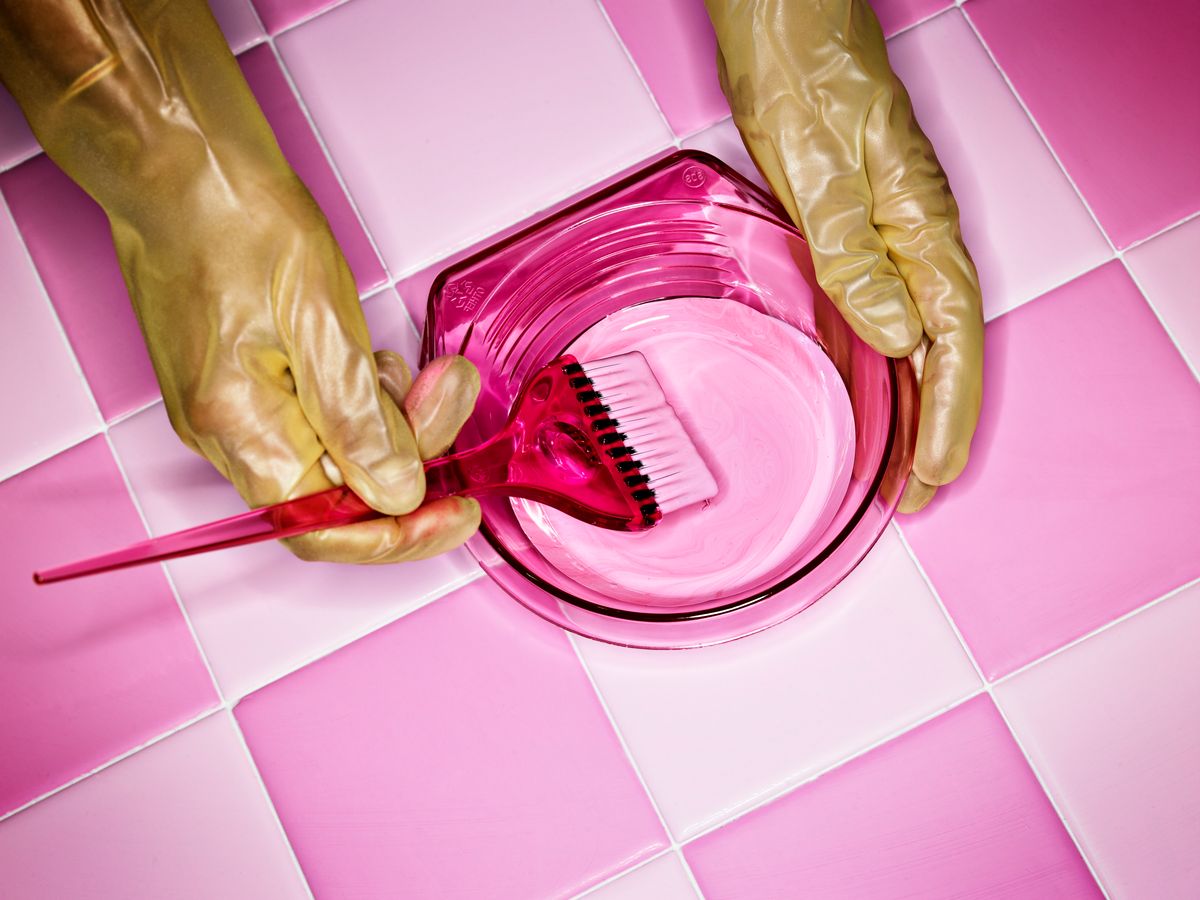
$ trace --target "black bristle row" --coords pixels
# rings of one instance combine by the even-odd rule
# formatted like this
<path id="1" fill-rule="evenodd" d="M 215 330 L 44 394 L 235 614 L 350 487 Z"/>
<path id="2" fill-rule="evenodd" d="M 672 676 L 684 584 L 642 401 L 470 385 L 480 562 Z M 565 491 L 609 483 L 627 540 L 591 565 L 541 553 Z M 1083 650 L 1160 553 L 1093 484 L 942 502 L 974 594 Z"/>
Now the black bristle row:
<path id="1" fill-rule="evenodd" d="M 642 525 L 650 528 L 657 520 L 661 511 L 649 476 L 643 470 L 646 463 L 636 458 L 637 450 L 626 443 L 628 436 L 619 430 L 621 422 L 611 414 L 611 407 L 607 404 L 591 378 L 586 375 L 582 365 L 575 363 L 563 367 L 563 372 L 570 377 L 569 384 L 575 392 L 583 413 L 591 422 L 592 439 L 614 463 L 613 467 L 642 518 Z"/>

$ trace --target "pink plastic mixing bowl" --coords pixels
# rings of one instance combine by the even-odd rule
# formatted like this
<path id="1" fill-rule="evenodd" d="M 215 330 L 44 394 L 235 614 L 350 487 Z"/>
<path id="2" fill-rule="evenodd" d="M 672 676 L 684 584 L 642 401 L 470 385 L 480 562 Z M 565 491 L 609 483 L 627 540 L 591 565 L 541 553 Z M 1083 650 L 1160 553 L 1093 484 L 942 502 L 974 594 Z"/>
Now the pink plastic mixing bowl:
<path id="1" fill-rule="evenodd" d="M 723 316 L 721 304 L 738 304 L 778 321 L 742 342 L 752 349 L 754 340 L 779 342 L 782 328 L 818 350 L 820 365 L 778 369 L 781 378 L 828 380 L 844 417 L 847 402 L 854 423 L 812 436 L 810 444 L 843 443 L 826 448 L 841 461 L 838 476 L 823 486 L 819 515 L 807 514 L 784 492 L 761 515 L 739 514 L 701 520 L 708 540 L 714 528 L 722 541 L 755 549 L 768 518 L 804 522 L 808 531 L 762 553 L 764 564 L 692 590 L 684 580 L 666 582 L 659 559 L 646 559 L 647 579 L 637 579 L 636 561 L 623 578 L 603 578 L 603 560 L 588 569 L 585 551 L 613 552 L 611 544 L 572 531 L 568 546 L 553 548 L 531 525 L 530 507 L 500 499 L 484 499 L 482 531 L 467 545 L 490 576 L 525 607 L 568 630 L 612 643 L 649 648 L 682 648 L 731 640 L 773 625 L 811 605 L 844 577 L 868 551 L 891 518 L 911 467 L 919 395 L 910 363 L 882 357 L 855 336 L 816 284 L 808 248 L 775 201 L 711 156 L 685 151 L 668 157 L 441 273 L 431 291 L 421 362 L 443 353 L 463 353 L 479 367 L 483 386 L 477 408 L 459 438 L 460 450 L 485 440 L 502 426 L 521 385 L 532 373 L 578 341 L 595 341 L 597 323 L 630 321 L 629 327 L 678 314 L 681 299 L 699 305 L 700 320 L 748 322 L 746 315 Z M 694 438 L 720 422 L 695 410 L 679 410 Z M 742 461 L 722 458 L 720 480 L 733 485 Z M 790 420 L 778 422 L 778 430 L 803 435 Z"/>

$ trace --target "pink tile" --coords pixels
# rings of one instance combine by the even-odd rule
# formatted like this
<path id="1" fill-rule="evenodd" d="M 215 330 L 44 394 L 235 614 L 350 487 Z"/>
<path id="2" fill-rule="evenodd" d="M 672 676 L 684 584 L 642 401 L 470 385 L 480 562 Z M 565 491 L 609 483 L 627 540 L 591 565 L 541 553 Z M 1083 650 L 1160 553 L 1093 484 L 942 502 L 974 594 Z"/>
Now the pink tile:
<path id="1" fill-rule="evenodd" d="M 1113 897 L 1195 898 L 1200 878 L 1200 772 L 1195 763 L 1200 757 L 1200 674 L 1194 642 L 1200 631 L 1200 584 L 1037 665 L 996 687 L 996 694 L 1015 731 L 1109 893 Z"/>
<path id="2" fill-rule="evenodd" d="M 265 34 L 250 4 L 250 0 L 208 0 L 210 8 L 225 36 L 232 50 L 237 53 L 264 40 Z"/>
<path id="3" fill-rule="evenodd" d="M 1200 166 L 1196 165 L 1195 147 L 1200 146 L 1200 106 L 1190 88 L 1194 81 L 1196 35 L 1200 33 L 1200 5 L 1188 0 L 1156 0 L 1150 3 L 1096 3 L 1092 0 L 974 0 L 965 8 L 1114 243 L 1120 248 L 1156 232 L 1200 209 Z"/>
<path id="4" fill-rule="evenodd" d="M 410 274 L 669 144 L 670 135 L 596 4 L 526 0 L 518 16 L 506 5 L 454 0 L 442 3 L 397 5 L 384 0 L 353 0 L 283 35 L 277 44 L 394 277 Z"/>
<path id="5" fill-rule="evenodd" d="M 706 898 L 813 896 L 822 898 L 959 897 L 1101 897 L 1098 888 L 989 698 L 979 697 L 686 847 L 684 853 Z"/>
<path id="6" fill-rule="evenodd" d="M 228 697 L 238 697 L 478 576 L 478 566 L 463 549 L 431 560 L 389 566 L 356 566 L 301 562 L 279 544 L 265 543 L 169 562 L 170 572 L 223 692 Z M 161 534 L 244 511 L 244 502 L 207 462 L 184 447 L 174 434 L 160 404 L 113 426 L 111 437 L 153 533 Z"/>
<path id="7" fill-rule="evenodd" d="M 731 113 L 720 87 L 716 67 L 717 48 L 712 26 L 702 0 L 660 0 L 650 3 L 633 0 L 601 0 L 611 21 L 653 94 L 659 107 L 676 134 L 683 136 L 704 128 Z"/>
<path id="8" fill-rule="evenodd" d="M 318 896 L 485 896 L 493 898 L 570 895 L 608 878 L 665 846 L 660 825 L 565 635 L 518 606 L 489 581 L 480 581 L 244 699 L 235 712 L 309 882 Z"/>
<path id="9" fill-rule="evenodd" d="M 1193 261 L 1200 258 L 1200 216 L 1129 251 L 1125 256 L 1125 260 L 1141 288 L 1194 369 L 1200 371 L 1200 309 Z"/>
<path id="10" fill-rule="evenodd" d="M 0 814 L 12 810 L 212 707 L 217 702 L 212 683 L 161 570 L 150 567 L 38 588 L 31 582 L 32 570 L 101 552 L 113 545 L 144 538 L 145 534 L 104 438 L 98 436 L 0 484 L 0 549 L 0 644 L 0 695 L 6 697 L 0 717 Z"/>
<path id="11" fill-rule="evenodd" d="M 699 896 L 693 886 L 679 856 L 672 851 L 621 877 L 588 895 L 593 900 L 699 900 Z"/>
<path id="12" fill-rule="evenodd" d="M 900 519 L 902 528 L 984 671 L 991 677 L 1009 672 L 1200 575 L 1200 529 L 1196 529 L 1196 511 L 1200 506 L 1200 387 L 1119 262 L 1112 262 L 990 324 L 986 335 L 984 408 L 970 466 L 959 480 L 942 490 L 925 512 Z"/>
<path id="13" fill-rule="evenodd" d="M 323 211 L 355 277 L 359 293 L 366 293 L 386 282 L 385 272 L 346 195 L 329 164 L 270 47 L 264 45 L 251 50 L 238 57 L 242 70 L 275 134 L 288 161 L 307 186 Z"/>
<path id="14" fill-rule="evenodd" d="M 682 840 L 830 766 L 979 689 L 979 679 L 897 535 L 890 529 L 854 573 L 815 607 L 764 633 L 723 646 L 683 652 L 633 651 L 581 640 L 581 651 L 672 833 Z"/>
<path id="15" fill-rule="evenodd" d="M 103 415 L 108 420 L 150 403 L 159 395 L 157 384 L 116 258 L 107 218 L 100 207 L 43 154 L 1 175 L 0 185 Z"/>
<path id="16" fill-rule="evenodd" d="M 885 35 L 889 36 L 895 33 L 954 5 L 954 0 L 870 0 L 870 5 L 876 13 Z"/>
<path id="17" fill-rule="evenodd" d="M 6 896 L 27 900 L 58 900 L 62 898 L 121 898 L 125 900 L 228 898 L 304 898 L 309 896 L 269 806 L 266 797 L 228 714 L 218 712 L 0 824 L 0 869 L 4 874 Z"/>
<path id="18" fill-rule="evenodd" d="M 961 209 L 964 238 L 979 270 L 988 319 L 1031 299 L 1112 257 L 1111 250 L 960 12 L 954 10 L 925 23 L 888 42 L 892 64 L 910 92 L 918 120 L 933 143 Z"/>
<path id="19" fill-rule="evenodd" d="M 265 26 L 272 35 L 278 34 L 282 30 L 338 4 L 341 0 L 254 0 L 254 4 Z"/>
<path id="20" fill-rule="evenodd" d="M 20 109 L 9 93 L 0 84 L 0 170 L 5 169 L 37 153 L 40 149 Z"/>
<path id="21" fill-rule="evenodd" d="M 13 222 L 0 202 L 0 293 L 4 298 L 4 327 L 0 332 L 0 384 L 7 386 L 0 393 L 0 422 L 6 423 L 6 434 L 0 445 L 0 479 L 46 458 L 98 431 L 101 423 L 44 294 Z"/>

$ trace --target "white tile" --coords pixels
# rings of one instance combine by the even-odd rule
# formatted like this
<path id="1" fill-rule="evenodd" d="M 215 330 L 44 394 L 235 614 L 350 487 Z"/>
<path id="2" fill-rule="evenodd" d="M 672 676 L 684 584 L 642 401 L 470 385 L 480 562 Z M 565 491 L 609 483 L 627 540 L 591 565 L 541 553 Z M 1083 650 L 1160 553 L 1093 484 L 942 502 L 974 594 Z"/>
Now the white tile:
<path id="1" fill-rule="evenodd" d="M 0 479 L 12 475 L 100 430 L 101 422 L 39 282 L 6 206 L 0 199 L 0 288 L 4 309 L 0 343 L 0 421 L 4 436 L 0 441 Z"/>
<path id="2" fill-rule="evenodd" d="M 842 585 L 798 616 L 763 633 L 723 646 L 675 652 L 637 651 L 581 640 L 582 653 L 674 835 L 681 839 L 838 762 L 978 689 L 978 677 L 895 532 L 888 528 L 873 551 Z"/>
<path id="3" fill-rule="evenodd" d="M 910 92 L 917 120 L 934 145 L 961 210 L 964 239 L 979 269 L 986 318 L 994 317 L 1040 295 L 1112 256 L 1112 251 L 959 10 L 950 10 L 890 40 L 888 48 L 892 65 Z"/>
<path id="4" fill-rule="evenodd" d="M 395 4 L 387 0 L 354 0 L 281 35 L 277 44 L 393 275 L 399 277 L 487 235 L 669 145 L 671 136 L 594 0 L 527 0 L 514 4 L 482 4 L 461 0 L 422 4 Z"/>

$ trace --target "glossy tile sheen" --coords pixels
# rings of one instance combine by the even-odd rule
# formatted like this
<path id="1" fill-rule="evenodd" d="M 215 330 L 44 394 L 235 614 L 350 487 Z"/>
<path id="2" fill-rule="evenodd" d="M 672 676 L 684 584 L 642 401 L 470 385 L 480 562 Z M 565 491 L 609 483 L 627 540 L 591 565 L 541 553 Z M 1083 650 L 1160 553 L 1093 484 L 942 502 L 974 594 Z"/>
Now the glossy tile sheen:
<path id="1" fill-rule="evenodd" d="M 250 0 L 208 0 L 211 11 L 221 28 L 232 50 L 237 53 L 265 39 L 265 34 L 250 4 Z"/>
<path id="2" fill-rule="evenodd" d="M 282 30 L 338 4 L 339 0 L 252 0 L 266 28 L 272 35 L 277 34 Z"/>
<path id="3" fill-rule="evenodd" d="M 676 135 L 683 136 L 699 130 L 729 115 L 729 106 L 720 88 L 716 66 L 717 50 L 716 39 L 702 0 L 658 0 L 648 3 L 637 0 L 602 0 L 602 5 L 654 96 L 657 104 Z"/>
<path id="4" fill-rule="evenodd" d="M 490 582 L 480 581 L 248 697 L 236 708 L 237 717 L 310 884 L 317 896 L 475 896 L 524 898 L 568 895 L 608 878 L 666 845 L 659 823 L 565 635 L 519 607 Z"/>
<path id="5" fill-rule="evenodd" d="M 889 42 L 889 57 L 909 91 L 917 119 L 935 147 L 961 211 L 963 236 L 979 271 L 986 318 L 992 318 L 1111 258 L 1111 249 L 960 12 L 955 10 L 930 20 Z"/>
<path id="6" fill-rule="evenodd" d="M 619 878 L 587 896 L 591 900 L 698 900 L 698 896 L 678 856 L 671 852 Z"/>
<path id="7" fill-rule="evenodd" d="M 668 145 L 670 137 L 638 77 L 595 3 L 526 0 L 516 6 L 455 0 L 434 4 L 393 4 L 385 0 L 353 0 L 281 36 L 277 44 L 393 276 L 404 276 Z"/>
<path id="8" fill-rule="evenodd" d="M 1196 165 L 1195 147 L 1200 146 L 1200 104 L 1194 92 L 1196 35 L 1200 33 L 1200 5 L 1188 0 L 1153 0 L 1141 3 L 1096 3 L 1091 0 L 974 0 L 965 8 L 1114 243 L 1120 248 L 1154 233 L 1200 209 L 1200 166 Z"/>
<path id="9" fill-rule="evenodd" d="M 60 900 L 64 898 L 121 898 L 127 900 L 234 898 L 305 898 L 307 893 L 229 714 L 217 713 L 0 824 L 0 865 L 6 896 L 23 900 Z"/>
<path id="10" fill-rule="evenodd" d="M 954 5 L 954 0 L 870 0 L 870 5 L 875 12 L 885 35 L 889 36 L 895 33 Z"/>
<path id="11" fill-rule="evenodd" d="M 98 436 L 0 484 L 0 617 L 0 757 L 0 815 L 21 806 L 212 707 L 217 700 L 207 671 L 160 568 L 150 567 L 41 587 L 32 583 L 32 570 L 95 554 L 146 536 L 104 439 Z"/>
<path id="12" fill-rule="evenodd" d="M 1195 638 L 1200 632 L 1200 588 L 1200 584 L 1039 664 L 996 687 L 996 695 L 1024 747 L 1112 897 L 1195 898 L 1200 885 L 1200 783 L 1200 668 L 1196 664 Z"/>
<path id="13" fill-rule="evenodd" d="M 100 207 L 43 154 L 0 175 L 0 186 L 104 417 L 109 420 L 150 403 L 160 394 L 117 260 L 108 221 Z"/>
<path id="14" fill-rule="evenodd" d="M 20 109 L 9 93 L 0 84 L 0 170 L 5 169 L 39 152 L 39 146 L 31 131 Z"/>
<path id="15" fill-rule="evenodd" d="M 6 209 L 0 201 L 0 294 L 4 299 L 3 327 L 0 333 L 0 392 L 0 422 L 6 423 L 4 439 L 0 440 L 0 480 L 97 432 L 100 421 L 19 236 Z"/>
<path id="16" fill-rule="evenodd" d="M 463 549 L 435 559 L 392 566 L 356 566 L 302 562 L 277 543 L 264 543 L 173 561 L 167 564 L 224 694 L 237 698 L 477 575 L 477 566 Z M 174 433 L 160 404 L 114 426 L 111 437 L 153 533 L 161 534 L 244 511 L 245 505 L 235 491 L 207 462 L 183 446 Z M 368 320 L 377 343 L 415 359 L 415 337 L 394 294 L 385 292 L 367 301 Z"/>
<path id="17" fill-rule="evenodd" d="M 1200 387 L 1119 262 L 1110 263 L 990 324 L 986 335 L 984 408 L 969 467 L 960 479 L 940 492 L 925 512 L 900 519 L 902 528 L 985 673 L 995 677 L 1019 667 L 1200 575 L 1200 530 L 1196 526 L 1200 497 Z"/>
<path id="18" fill-rule="evenodd" d="M 386 274 L 346 195 L 329 164 L 270 47 L 264 45 L 244 53 L 239 59 L 242 70 L 272 129 L 288 161 L 310 191 L 325 215 L 354 275 L 359 292 L 364 294 L 386 282 Z"/>
<path id="19" fill-rule="evenodd" d="M 1192 261 L 1200 258 L 1200 216 L 1129 251 L 1125 256 L 1125 260 L 1140 286 L 1194 370 L 1200 371 L 1200 282 L 1196 278 Z"/>
<path id="20" fill-rule="evenodd" d="M 684 853 L 706 898 L 788 898 L 800 896 L 862 900 L 899 897 L 1042 897 L 1073 898 L 1102 896 L 991 701 L 982 696 L 685 847 Z"/>
<path id="21" fill-rule="evenodd" d="M 869 556 L 845 582 L 810 609 L 767 632 L 723 646 L 683 652 L 636 651 L 580 640 L 581 651 L 673 834 L 680 840 L 762 800 L 964 697 L 979 687 L 978 678 L 896 534 L 889 529 Z"/>

